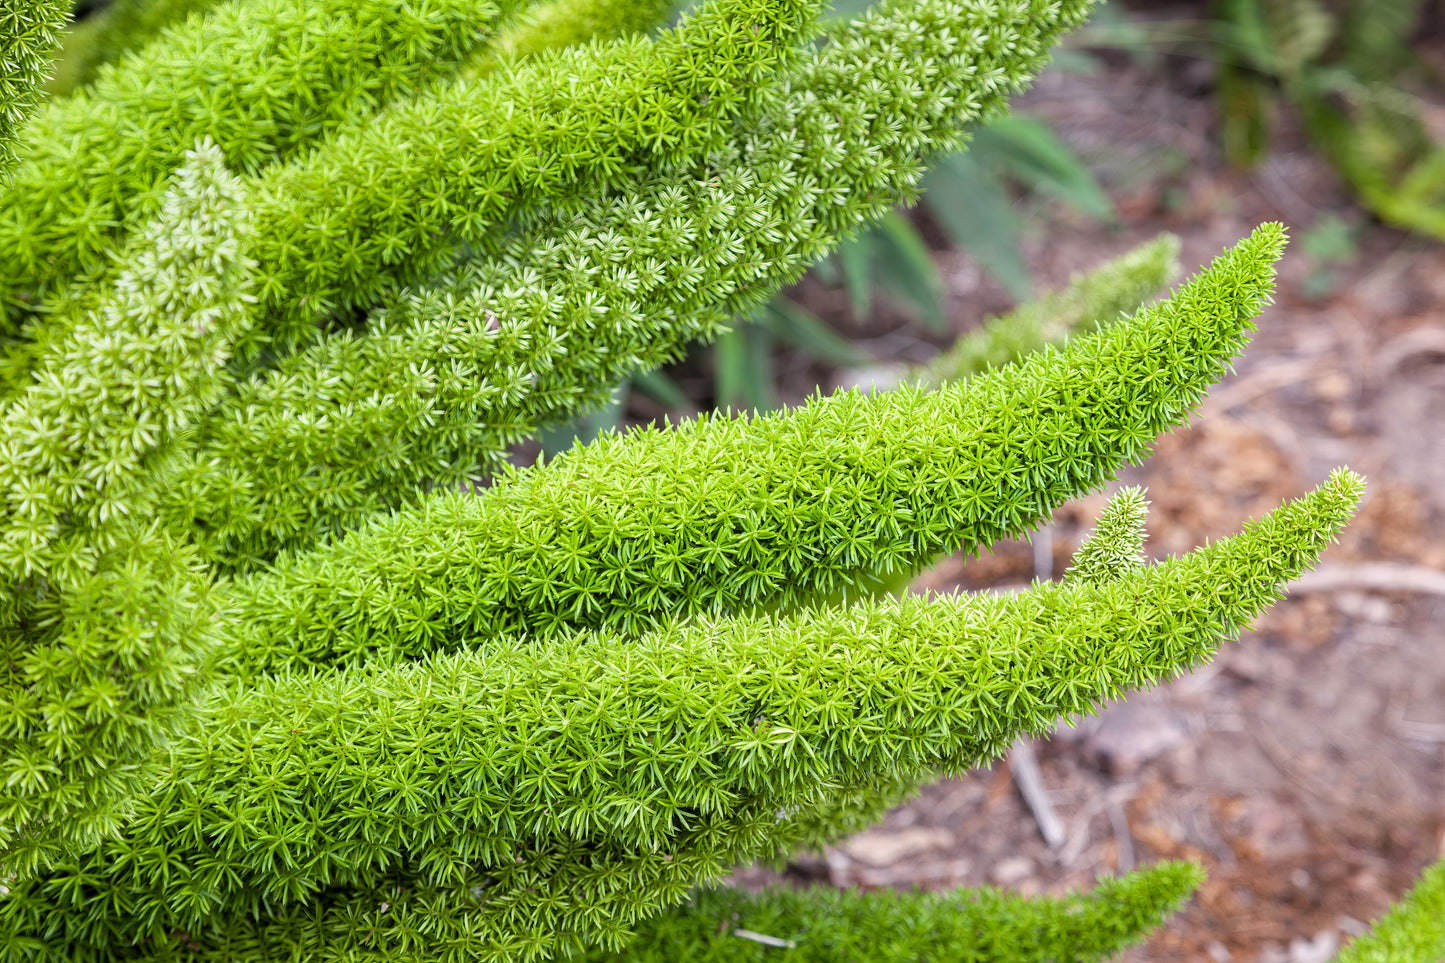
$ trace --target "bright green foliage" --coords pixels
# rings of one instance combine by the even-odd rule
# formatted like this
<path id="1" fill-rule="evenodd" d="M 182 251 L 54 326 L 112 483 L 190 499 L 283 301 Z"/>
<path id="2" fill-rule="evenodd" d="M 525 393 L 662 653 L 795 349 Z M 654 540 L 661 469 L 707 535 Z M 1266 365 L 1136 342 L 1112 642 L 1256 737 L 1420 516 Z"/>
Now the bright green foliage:
<path id="1" fill-rule="evenodd" d="M 0 833 L 6 865 L 23 870 L 48 851 L 94 840 L 115 827 L 112 805 L 135 777 L 136 764 L 170 725 L 182 697 L 192 694 L 198 665 L 215 641 L 205 575 L 190 549 L 146 522 L 148 471 L 221 390 L 228 346 L 246 326 L 248 267 L 241 246 L 247 230 L 235 180 L 228 175 L 214 146 L 190 154 L 157 219 L 136 241 L 111 293 L 97 311 L 50 341 L 28 388 L 0 410 L 0 664 L 10 667 L 0 678 L 0 785 L 5 786 Z"/>
<path id="2" fill-rule="evenodd" d="M 1114 580 L 1141 566 L 1144 561 L 1143 550 L 1148 503 L 1141 488 L 1131 486 L 1119 490 L 1111 499 L 1095 528 L 1080 547 L 1073 564 L 1066 573 L 1066 580 L 1080 580 L 1094 583 Z"/>
<path id="3" fill-rule="evenodd" d="M 1179 423 L 1243 345 L 1253 316 L 1265 303 L 1284 234 L 1267 224 L 1167 300 L 1114 327 L 1076 340 L 1064 352 L 1042 351 L 1020 365 L 928 393 L 914 387 L 880 395 L 839 394 L 778 415 L 705 418 L 670 430 L 645 430 L 601 439 L 536 471 L 505 476 L 482 498 L 447 492 L 430 499 L 420 511 L 403 513 L 232 590 L 246 640 L 233 650 L 232 673 L 270 672 L 284 665 L 327 667 L 357 659 L 414 657 L 433 649 L 460 628 L 475 635 L 594 628 L 631 635 L 683 614 L 732 612 L 754 606 L 793 608 L 821 597 L 866 594 L 875 578 L 918 571 L 942 552 L 974 550 L 1037 524 L 1064 500 L 1101 485 L 1167 427 Z M 1176 359 L 1164 373 L 1157 368 L 1160 357 Z"/>
<path id="4" fill-rule="evenodd" d="M 474 902 L 465 933 L 430 933 L 430 959 L 528 959 L 576 941 L 615 940 L 622 928 L 740 860 L 770 855 L 826 810 L 877 781 L 964 769 L 1002 754 L 1019 734 L 1046 731 L 1057 716 L 1096 711 L 1098 704 L 1193 668 L 1279 596 L 1282 585 L 1307 570 L 1352 514 L 1363 485 L 1358 476 L 1337 470 L 1322 486 L 1227 539 L 1104 584 L 1041 585 L 1022 595 L 892 599 L 786 617 L 698 618 L 628 640 L 609 634 L 566 635 L 549 641 L 458 632 L 445 651 L 416 661 L 375 660 L 328 674 L 277 675 L 252 687 L 228 685 L 211 693 L 194 728 L 162 754 L 162 782 L 138 804 L 124 837 L 13 891 L 0 909 L 6 928 L 38 935 L 64 920 L 67 960 L 106 959 L 113 932 L 167 943 L 179 929 L 201 945 L 236 946 L 249 916 L 331 886 L 376 885 L 402 860 L 419 882 Z M 381 944 L 405 945 L 405 915 L 382 918 L 372 905 L 353 905 L 322 924 L 333 954 L 374 926 Z M 82 878 L 89 903 L 76 902 Z"/>
<path id="5" fill-rule="evenodd" d="M 85 22 L 83 29 L 94 38 L 79 55 L 70 72 L 72 88 L 92 82 L 101 65 L 118 60 L 124 53 L 141 48 L 153 40 L 164 28 L 179 24 L 192 15 L 203 15 L 218 4 L 219 0 L 116 0 L 90 18 L 96 23 Z"/>
<path id="6" fill-rule="evenodd" d="M 818 0 L 710 0 L 654 42 L 639 38 L 545 52 L 481 83 L 463 81 L 383 112 L 362 130 L 345 134 L 296 165 L 274 168 L 256 187 L 262 309 L 271 339 L 287 348 L 309 338 L 313 324 L 340 310 L 366 306 L 394 283 L 422 280 L 451 263 L 459 243 L 482 245 L 507 214 L 529 209 L 554 193 L 587 192 L 631 172 L 706 152 L 721 145 L 736 114 L 772 96 L 766 80 L 793 56 L 793 45 L 815 22 Z M 429 213 L 425 219 L 414 216 L 419 206 Z"/>
<path id="7" fill-rule="evenodd" d="M 1415 887 L 1388 913 L 1372 926 L 1370 932 L 1356 939 L 1339 954 L 1335 963 L 1439 963 L 1445 959 L 1445 859 L 1427 868 Z"/>
<path id="8" fill-rule="evenodd" d="M 1178 238 L 1166 234 L 1074 279 L 1069 285 L 1002 316 L 988 320 L 979 330 L 960 339 L 919 373 L 926 383 L 938 384 L 975 375 L 990 368 L 1010 363 L 1046 345 L 1062 344 L 1069 336 L 1136 310 L 1143 302 L 1155 295 L 1178 274 Z"/>
<path id="9" fill-rule="evenodd" d="M 907 893 L 887 890 L 866 893 L 819 888 L 805 891 L 774 889 L 755 895 L 724 889 L 700 891 L 688 905 L 641 924 L 637 943 L 618 952 L 594 951 L 580 958 L 588 963 L 749 963 L 860 963 L 918 963 L 924 961 L 987 963 L 1083 963 L 1105 959 L 1142 938 L 1176 910 L 1205 878 L 1195 863 L 1170 862 L 1122 877 L 1101 880 L 1093 893 L 1056 899 L 1023 897 L 993 890 Z M 747 936 L 758 933 L 795 944 L 783 952 Z"/>
<path id="10" fill-rule="evenodd" d="M 1058 24 L 1021 15 L 1007 45 L 988 9 L 933 0 L 905 0 L 839 29 L 833 42 L 801 64 L 792 78 L 799 100 L 769 104 L 741 129 L 732 148 L 663 172 L 618 178 L 615 188 L 541 215 L 434 285 L 389 296 L 361 335 L 340 331 L 281 363 L 269 378 L 249 383 L 204 426 L 194 466 L 171 490 L 186 498 L 167 513 L 205 519 L 204 542 L 223 566 L 244 571 L 283 548 L 307 546 L 376 512 L 415 501 L 420 484 L 459 485 L 500 463 L 510 443 L 605 401 L 614 386 L 634 373 L 676 358 L 691 339 L 713 337 L 729 318 L 755 310 L 828 248 L 830 238 L 882 214 L 907 196 L 919 173 L 918 156 L 958 145 L 964 123 L 998 107 L 1058 35 Z M 874 114 L 858 109 L 859 87 L 880 92 Z M 913 95 L 918 76 L 936 76 L 930 99 Z M 1078 20 L 1087 3 L 1060 12 Z"/>
<path id="11" fill-rule="evenodd" d="M 92 552 L 110 548 L 107 527 L 125 516 L 144 517 L 144 505 L 127 502 L 147 481 L 141 464 L 164 442 L 192 424 L 220 395 L 231 344 L 249 327 L 250 273 L 242 244 L 249 231 L 237 181 L 226 172 L 218 150 L 211 146 L 190 154 L 156 221 L 133 243 L 111 293 L 94 313 L 50 334 L 29 386 L 0 410 L 0 489 L 5 523 L 0 531 L 0 578 L 45 577 L 53 586 L 69 584 L 89 569 Z"/>
<path id="12" fill-rule="evenodd" d="M 974 549 L 1037 524 L 1064 498 L 1099 486 L 1190 410 L 1227 368 L 1268 296 L 1284 232 L 1267 224 L 1166 302 L 1023 363 L 936 390 L 818 398 L 796 412 L 610 437 L 468 496 L 447 489 L 496 466 L 509 442 L 587 409 L 620 383 L 759 306 L 839 241 L 913 195 L 923 168 L 1026 79 L 1089 0 L 893 0 L 807 46 L 815 7 L 805 0 L 713 0 L 670 32 L 553 51 L 487 50 L 476 78 L 460 77 L 500 4 L 237 0 L 122 59 L 88 94 L 54 104 L 26 134 L 42 153 L 82 144 L 92 169 L 71 157 L 50 180 L 37 175 L 0 204 L 0 268 L 30 300 L 12 321 L 0 423 L 0 870 L 0 961 L 526 961 L 624 943 L 633 929 L 743 861 L 779 858 L 863 827 L 925 779 L 996 757 L 1015 737 L 1198 665 L 1310 564 L 1351 512 L 1360 481 L 1345 472 L 1237 536 L 1158 566 L 1122 564 L 1127 502 L 1116 502 L 1076 576 L 1017 596 L 871 600 L 871 588 L 952 548 Z M 953 911 L 989 904 L 998 926 L 1027 926 L 1036 908 L 986 895 Z M 1123 906 L 1087 938 L 1132 937 L 1147 920 Z M 951 904 L 912 897 L 932 915 L 945 930 Z M 622 30 L 602 8 L 584 30 Z M 200 133 L 216 140 L 173 172 Z"/>
<path id="13" fill-rule="evenodd" d="M 109 265 L 109 256 L 157 213 L 171 174 L 199 139 L 212 138 L 233 170 L 251 173 L 277 161 L 301 155 L 341 125 L 367 116 L 382 104 L 422 88 L 476 48 L 498 16 L 498 6 L 476 0 L 434 0 L 421 7 L 409 0 L 240 0 L 166 32 L 161 40 L 103 70 L 94 87 L 50 104 L 23 135 L 25 157 L 8 189 L 0 194 L 0 295 L 33 303 L 56 286 Z"/>
<path id="14" fill-rule="evenodd" d="M 37 103 L 39 90 L 51 66 L 59 32 L 65 21 L 69 5 L 62 0 L 7 0 L 0 10 L 0 186 L 5 185 L 15 158 L 15 141 L 18 133 Z"/>

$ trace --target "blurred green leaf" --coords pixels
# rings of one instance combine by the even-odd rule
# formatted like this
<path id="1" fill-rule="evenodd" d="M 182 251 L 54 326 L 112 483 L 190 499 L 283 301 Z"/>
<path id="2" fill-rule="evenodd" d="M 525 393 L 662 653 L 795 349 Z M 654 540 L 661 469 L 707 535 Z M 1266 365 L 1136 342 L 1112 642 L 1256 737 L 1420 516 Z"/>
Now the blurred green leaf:
<path id="1" fill-rule="evenodd" d="M 830 254 L 816 262 L 810 269 L 823 284 L 829 287 L 835 287 L 842 283 L 842 275 L 834 256 Z"/>
<path id="2" fill-rule="evenodd" d="M 1100 58 L 1085 51 L 1061 46 L 1054 50 L 1050 63 L 1050 68 L 1061 73 L 1084 75 L 1095 75 L 1103 69 L 1104 63 Z"/>
<path id="3" fill-rule="evenodd" d="M 872 4 L 872 0 L 834 0 L 825 16 L 829 19 L 840 20 L 852 20 L 864 14 Z"/>
<path id="4" fill-rule="evenodd" d="M 866 318 L 871 313 L 872 299 L 872 273 L 871 256 L 874 238 L 870 231 L 841 241 L 835 252 L 853 312 L 858 318 Z"/>
<path id="5" fill-rule="evenodd" d="M 923 181 L 927 206 L 953 242 L 967 251 L 988 271 L 996 277 L 1016 299 L 1025 300 L 1033 296 L 1032 280 L 1021 251 L 1022 221 L 999 178 L 965 152 L 942 157 Z"/>
<path id="6" fill-rule="evenodd" d="M 1259 0 L 1221 0 L 1215 5 L 1214 26 L 1222 61 L 1239 63 L 1263 74 L 1278 75 L 1280 68 L 1280 58 L 1267 20 Z"/>
<path id="7" fill-rule="evenodd" d="M 933 331 L 944 331 L 947 326 L 944 310 L 945 285 L 930 251 L 912 223 L 896 210 L 883 217 L 874 240 L 873 250 L 879 281 L 890 294 L 917 309 L 925 325 Z"/>
<path id="8" fill-rule="evenodd" d="M 1047 123 L 1035 118 L 1019 116 L 997 118 L 977 131 L 970 151 L 978 162 L 991 166 L 995 173 L 1015 179 L 1028 188 L 1053 196 L 1091 217 L 1102 220 L 1114 220 L 1114 206 L 1091 172 L 1069 148 L 1059 140 Z"/>
<path id="9" fill-rule="evenodd" d="M 1230 65 L 1221 69 L 1218 87 L 1223 145 L 1226 160 L 1233 166 L 1248 169 L 1257 166 L 1268 152 L 1272 125 L 1273 91 L 1267 79 L 1253 72 Z"/>
<path id="10" fill-rule="evenodd" d="M 771 337 L 756 325 L 741 323 L 714 341 L 713 352 L 717 407 L 738 410 L 748 409 L 767 411 L 779 407 L 774 388 Z"/>
<path id="11" fill-rule="evenodd" d="M 799 304 L 784 297 L 776 297 L 767 306 L 757 323 L 781 342 L 814 357 L 839 365 L 858 364 L 864 356 L 852 343 Z"/>
<path id="12" fill-rule="evenodd" d="M 658 370 L 645 370 L 631 376 L 632 389 L 649 397 L 670 410 L 693 410 L 695 407 L 692 401 L 671 377 Z"/>
<path id="13" fill-rule="evenodd" d="M 623 384 L 614 390 L 609 403 L 566 424 L 545 429 L 539 433 L 538 440 L 546 457 L 551 458 L 577 445 L 591 443 L 605 431 L 617 429 L 621 425 L 628 395 L 628 384 Z"/>

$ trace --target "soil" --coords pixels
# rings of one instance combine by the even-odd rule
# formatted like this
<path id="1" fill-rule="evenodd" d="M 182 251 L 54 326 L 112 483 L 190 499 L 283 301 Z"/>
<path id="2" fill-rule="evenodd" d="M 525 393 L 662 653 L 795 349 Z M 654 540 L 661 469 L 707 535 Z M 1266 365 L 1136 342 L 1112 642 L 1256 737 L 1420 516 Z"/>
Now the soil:
<path id="1" fill-rule="evenodd" d="M 1445 578 L 1445 246 L 1373 223 L 1284 119 L 1266 164 L 1251 173 L 1228 168 L 1219 156 L 1215 107 L 1197 63 L 1147 70 L 1122 60 L 1090 75 L 1048 73 L 1014 109 L 1046 118 L 1110 188 L 1121 223 L 1103 227 L 1042 207 L 1026 251 L 1042 289 L 1166 230 L 1181 236 L 1185 269 L 1194 270 L 1264 220 L 1284 220 L 1297 240 L 1283 262 L 1275 304 L 1263 314 L 1254 343 L 1189 426 L 1158 441 L 1154 456 L 1120 480 L 1149 487 L 1151 553 L 1171 555 L 1228 532 L 1320 481 L 1333 465 L 1347 464 L 1370 478 L 1366 505 L 1320 567 L 1341 579 L 1332 591 L 1296 591 L 1207 667 L 1035 743 L 1033 754 L 1065 838 L 1051 848 L 1013 782 L 1019 758 L 931 785 L 872 831 L 786 869 L 784 879 L 863 887 L 1001 885 L 1032 893 L 1059 893 L 1158 859 L 1189 856 L 1204 863 L 1210 879 L 1184 911 L 1125 961 L 1322 962 L 1405 891 L 1422 868 L 1445 851 L 1445 593 L 1406 588 L 1408 573 Z M 884 304 L 864 323 L 850 316 L 843 294 L 807 278 L 791 294 L 886 362 L 926 358 L 941 341 Z M 1024 584 L 1036 574 L 1034 548 L 1019 540 L 974 560 L 950 559 L 919 580 L 918 590 L 963 591 Z M 967 256 L 940 246 L 936 256 L 948 281 L 955 334 L 1010 303 Z M 1069 504 L 1054 519 L 1047 569 L 1060 573 L 1107 497 L 1100 495 Z M 1297 239 L 1326 216 L 1359 225 L 1354 258 L 1332 263 L 1311 257 Z M 777 359 L 785 397 L 799 402 L 815 388 L 853 377 L 785 353 Z M 1382 585 L 1358 575 L 1369 563 L 1392 563 Z M 778 877 L 752 868 L 735 877 L 749 887 Z"/>

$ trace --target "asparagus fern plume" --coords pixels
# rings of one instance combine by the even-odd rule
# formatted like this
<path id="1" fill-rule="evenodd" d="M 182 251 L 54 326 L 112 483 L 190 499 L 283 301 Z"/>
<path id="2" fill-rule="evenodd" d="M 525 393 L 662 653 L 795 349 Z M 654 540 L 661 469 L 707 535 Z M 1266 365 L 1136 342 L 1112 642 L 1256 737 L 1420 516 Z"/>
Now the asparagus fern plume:
<path id="1" fill-rule="evenodd" d="M 306 547 L 379 511 L 415 500 L 426 482 L 446 487 L 477 480 L 477 469 L 499 465 L 510 443 L 602 400 L 618 381 L 676 356 L 692 337 L 712 337 L 733 314 L 754 308 L 828 249 L 833 239 L 905 198 L 920 175 L 919 157 L 958 145 L 964 124 L 999 106 L 1061 30 L 1061 22 L 1028 9 L 905 0 L 882 14 L 835 31 L 832 41 L 786 78 L 799 97 L 765 102 L 738 127 L 731 146 L 675 166 L 615 175 L 612 187 L 558 202 L 433 284 L 388 295 L 363 334 L 342 331 L 283 361 L 268 379 L 242 385 L 230 410 L 217 413 L 191 471 L 172 491 L 205 493 L 176 508 L 203 522 L 203 540 L 226 570 L 251 570 L 285 549 Z M 863 112 L 856 102 L 860 83 L 880 97 L 878 113 Z M 937 78 L 930 99 L 914 96 L 915 78 L 926 73 Z M 1078 2 L 1057 11 L 1064 24 L 1077 19 L 1088 4 Z"/>
<path id="2" fill-rule="evenodd" d="M 1178 238 L 1166 234 L 1074 279 L 1066 287 L 985 323 L 979 330 L 961 338 L 922 370 L 922 377 L 927 383 L 938 384 L 975 375 L 991 367 L 1010 363 L 1047 344 L 1060 345 L 1071 335 L 1135 312 L 1139 305 L 1158 294 L 1178 272 Z"/>
<path id="3" fill-rule="evenodd" d="M 500 468 L 508 444 L 578 412 L 770 296 L 845 236 L 914 194 L 924 166 L 1027 79 L 1089 0 L 889 0 L 813 45 L 813 0 L 710 0 L 653 40 L 638 35 L 662 9 L 603 0 L 554 0 L 506 30 L 520 3 L 376 0 L 189 0 L 156 6 L 155 28 L 79 95 L 53 100 L 19 136 L 24 158 L 0 204 L 0 271 L 9 301 L 0 406 L 0 961 L 540 960 L 567 954 L 729 953 L 697 928 L 716 905 L 785 927 L 856 906 L 862 938 L 925 953 L 1031 952 L 1040 958 L 1091 959 L 1141 934 L 1196 882 L 1193 868 L 1167 867 L 1058 904 L 1006 898 L 705 896 L 685 907 L 689 892 L 744 862 L 821 844 L 863 826 L 926 779 L 995 758 L 1014 738 L 1199 665 L 1309 566 L 1350 515 L 1362 483 L 1346 471 L 1233 537 L 1154 566 L 1141 560 L 1143 494 L 1116 497 L 1067 579 L 1014 597 L 874 598 L 875 589 L 948 553 L 1036 527 L 1065 499 L 1098 488 L 1188 414 L 1231 363 L 1268 300 L 1284 230 L 1266 224 L 1166 300 L 1126 318 L 1173 259 L 1168 241 L 1040 308 L 1014 351 L 1096 320 L 1100 329 L 961 383 L 813 399 L 794 412 L 614 435 L 530 470 Z M 20 18 L 1 19 L 0 117 L 12 128 L 36 80 L 42 7 L 22 1 Z M 804 955 L 851 953 L 852 935 L 822 925 Z M 167 10 L 208 10 L 166 27 Z M 456 489 L 498 473 L 481 495 Z"/>
<path id="4" fill-rule="evenodd" d="M 1337 959 L 1337 963 L 1436 963 L 1445 958 L 1445 858 L 1426 869 L 1419 882 L 1398 904 L 1372 926 L 1369 932 L 1359 937 L 1344 949 Z"/>
<path id="5" fill-rule="evenodd" d="M 942 552 L 984 548 L 996 539 L 1036 525 L 1064 500 L 1103 484 L 1122 465 L 1143 455 L 1148 441 L 1184 418 L 1244 343 L 1252 318 L 1266 299 L 1283 236 L 1277 225 L 1265 225 L 1166 301 L 1121 324 L 1073 342 L 1066 351 L 1041 351 L 1022 365 L 929 393 L 912 387 L 881 395 L 840 394 L 781 415 L 706 418 L 673 430 L 646 430 L 604 439 L 534 472 L 507 475 L 482 499 L 447 492 L 335 545 L 236 585 L 237 604 L 254 630 L 234 653 L 236 673 L 267 672 L 285 664 L 327 667 L 356 658 L 417 656 L 460 630 L 478 634 L 586 628 L 634 634 L 681 615 L 736 612 L 753 606 L 793 608 L 830 596 L 855 597 L 892 572 L 915 573 Z M 1166 372 L 1157 367 L 1160 356 L 1178 359 Z"/>
<path id="6" fill-rule="evenodd" d="M 498 7 L 475 0 L 435 0 L 422 8 L 402 0 L 246 0 L 220 5 L 212 18 L 194 19 L 164 32 L 157 41 L 104 70 L 92 88 L 51 103 L 24 133 L 25 159 L 0 202 L 0 292 L 30 304 L 71 278 L 108 267 L 110 255 L 157 213 L 170 175 L 197 141 L 209 137 L 219 146 L 232 170 L 251 173 L 304 153 L 343 126 L 356 124 L 383 104 L 423 88 L 476 48 L 501 13 Z M 23 316 L 12 309 L 11 331 Z"/>
<path id="7" fill-rule="evenodd" d="M 1362 486 L 1357 476 L 1337 471 L 1322 487 L 1231 537 L 1180 558 L 1106 582 L 1043 586 L 1019 596 L 888 600 L 789 616 L 698 617 L 629 639 L 594 632 L 541 640 L 520 636 L 464 636 L 421 661 L 376 659 L 330 674 L 275 675 L 254 686 L 217 689 L 193 731 L 164 754 L 162 782 L 137 808 L 122 838 L 10 894 L 2 916 L 56 959 L 107 960 L 117 931 L 169 947 L 178 931 L 218 948 L 239 942 L 266 907 L 326 897 L 334 887 L 370 886 L 397 870 L 468 913 L 463 932 L 434 931 L 431 959 L 538 957 L 584 943 L 614 943 L 627 926 L 676 898 L 685 886 L 809 839 L 815 818 L 866 787 L 920 774 L 958 771 L 1002 754 L 1019 734 L 1043 732 L 1061 714 L 1092 712 L 1102 702 L 1193 668 L 1279 596 L 1280 586 L 1305 571 L 1352 513 Z M 354 919 L 339 899 L 323 929 L 331 953 L 345 953 Z M 403 918 L 375 918 L 378 938 L 399 953 L 407 947 Z M 90 900 L 82 906 L 65 897 L 83 879 Z M 43 940 L 64 922 L 65 942 Z"/>
<path id="8" fill-rule="evenodd" d="M 247 326 L 249 267 L 242 248 L 248 224 L 232 178 L 212 145 L 191 153 L 155 222 L 133 243 L 128 262 L 99 310 L 50 334 L 31 384 L 0 409 L 0 665 L 4 665 L 0 781 L 6 787 L 0 843 L 22 867 L 58 845 L 62 848 L 114 828 L 112 807 L 194 683 L 199 663 L 215 641 L 205 573 L 189 546 L 148 519 L 155 471 L 186 429 L 221 393 L 229 346 Z"/>
<path id="9" fill-rule="evenodd" d="M 1080 547 L 1073 564 L 1066 572 L 1066 579 L 1097 582 L 1113 580 L 1142 565 L 1148 502 L 1141 487 L 1125 487 L 1111 499 L 1093 531 Z"/>

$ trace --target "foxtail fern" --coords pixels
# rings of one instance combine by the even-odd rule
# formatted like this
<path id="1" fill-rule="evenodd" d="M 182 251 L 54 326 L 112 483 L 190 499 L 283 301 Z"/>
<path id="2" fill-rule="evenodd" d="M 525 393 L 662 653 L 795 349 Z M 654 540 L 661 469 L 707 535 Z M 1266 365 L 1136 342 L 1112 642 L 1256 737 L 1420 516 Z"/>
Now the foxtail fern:
<path id="1" fill-rule="evenodd" d="M 1155 565 L 1142 560 L 1143 493 L 1119 493 L 1064 580 L 1012 596 L 891 598 L 881 591 L 950 551 L 974 552 L 1040 525 L 1064 500 L 1099 488 L 1190 413 L 1243 347 L 1270 294 L 1285 231 L 1266 224 L 1160 303 L 1138 307 L 1167 277 L 1175 250 L 1167 239 L 1019 315 L 909 384 L 889 394 L 817 396 L 790 413 L 710 416 L 681 426 L 614 434 L 529 469 L 507 466 L 509 445 L 596 406 L 618 382 L 655 367 L 767 300 L 840 241 L 914 196 L 921 173 L 1037 70 L 1055 39 L 1086 16 L 1090 0 L 885 0 L 859 20 L 820 27 L 811 0 L 709 0 L 648 39 L 665 12 L 657 3 L 308 0 L 157 3 L 81 93 L 51 100 L 23 130 L 58 14 L 23 0 L 0 20 L 0 144 L 20 158 L 0 198 L 0 291 L 6 299 L 0 409 L 0 963 L 359 961 L 757 959 L 749 926 L 795 943 L 797 959 L 1098 959 L 1148 932 L 1199 883 L 1195 866 L 1168 864 L 1056 901 L 983 893 L 890 895 L 697 891 L 740 864 L 818 846 L 866 826 L 928 779 L 996 759 L 1016 738 L 1199 666 L 1309 567 L 1351 515 L 1363 482 L 1344 469 L 1237 535 Z"/>

